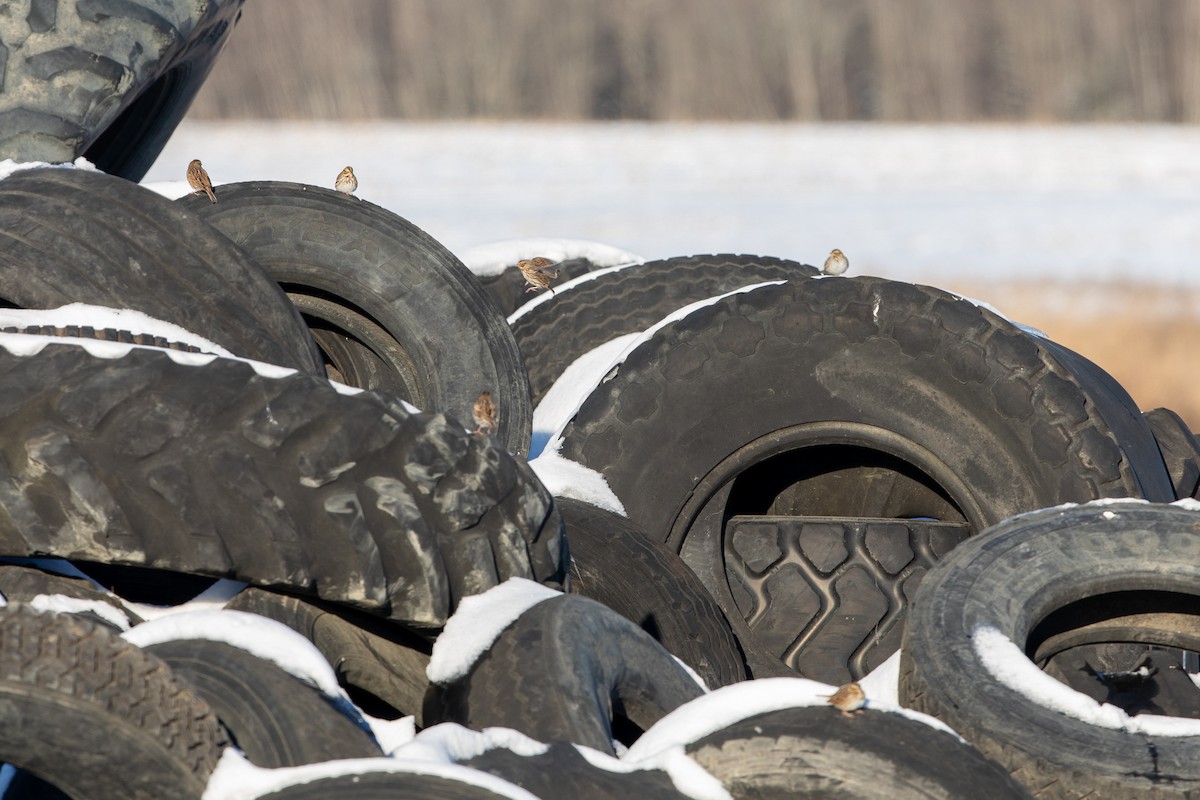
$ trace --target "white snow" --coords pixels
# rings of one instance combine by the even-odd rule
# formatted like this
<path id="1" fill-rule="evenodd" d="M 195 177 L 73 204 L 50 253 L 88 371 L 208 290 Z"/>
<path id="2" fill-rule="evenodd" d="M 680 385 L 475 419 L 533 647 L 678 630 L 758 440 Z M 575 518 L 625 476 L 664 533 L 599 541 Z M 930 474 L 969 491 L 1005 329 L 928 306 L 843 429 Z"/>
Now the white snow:
<path id="1" fill-rule="evenodd" d="M 1043 707 L 1093 726 L 1154 736 L 1200 736 L 1200 720 L 1156 715 L 1139 715 L 1131 717 L 1118 707 L 1106 703 L 1102 704 L 1083 694 L 1072 689 L 1041 670 L 1003 633 L 992 625 L 979 625 L 972 633 L 972 645 L 984 669 L 1001 684 L 1024 697 L 1032 704 Z"/>
<path id="2" fill-rule="evenodd" d="M 325 778 L 368 773 L 396 773 L 432 776 L 476 786 L 511 800 L 539 800 L 529 792 L 488 773 L 459 765 L 412 759 L 401 760 L 393 758 L 349 759 L 330 761 L 296 767 L 269 769 L 254 766 L 235 748 L 226 748 L 206 787 L 202 800 L 250 800 L 292 786 L 309 783 Z"/>
<path id="3" fill-rule="evenodd" d="M 313 686 L 327 696 L 339 700 L 348 700 L 328 662 L 310 640 L 280 622 L 255 614 L 223 609 L 185 611 L 137 625 L 123 634 L 125 639 L 141 647 L 172 641 L 197 639 L 224 643 L 238 648 L 275 664 L 288 673 Z"/>
<path id="4" fill-rule="evenodd" d="M 783 709 L 826 705 L 836 687 L 803 678 L 761 678 L 718 688 L 679 707 L 662 718 L 636 740 L 625 756 L 625 761 L 640 762 L 673 746 L 685 746 L 747 718 Z M 925 724 L 961 739 L 956 733 L 939 720 L 876 698 L 868 694 L 867 709 L 895 713 Z"/>
<path id="5" fill-rule="evenodd" d="M 1196 512 L 1200 510 L 1200 501 L 1193 498 L 1185 498 L 1173 502 L 1171 505 L 1181 508 L 1183 510 Z"/>
<path id="6" fill-rule="evenodd" d="M 858 681 L 860 685 L 872 700 L 899 706 L 899 678 L 901 654 L 898 650 L 873 670 Z"/>
<path id="7" fill-rule="evenodd" d="M 200 610 L 219 610 L 248 585 L 244 582 L 226 579 L 219 579 L 199 594 L 184 603 L 170 606 L 156 605 L 125 600 L 124 605 L 136 613 L 144 620 L 151 620 L 182 613 L 188 613 Z"/>
<path id="8" fill-rule="evenodd" d="M 475 663 L 508 626 L 534 605 L 562 594 L 536 582 L 520 578 L 511 578 L 483 593 L 463 598 L 455 612 L 448 620 L 442 632 L 434 643 L 426 674 L 432 684 L 446 685 L 468 674 Z"/>
<path id="9" fill-rule="evenodd" d="M 628 516 L 625 507 L 611 488 L 602 474 L 597 471 L 562 456 L 558 451 L 544 451 L 533 460 L 528 463 L 545 487 L 555 496 L 576 499 L 623 516 Z"/>
<path id="10" fill-rule="evenodd" d="M 87 600 L 59 594 L 50 595 L 44 594 L 39 594 L 30 599 L 29 605 L 39 611 L 58 613 L 75 614 L 89 612 L 123 631 L 130 629 L 131 621 L 127 615 L 113 605 L 97 600 Z"/>
<path id="11" fill-rule="evenodd" d="M 446 763 L 455 763 L 478 757 L 493 749 L 502 748 L 526 757 L 542 755 L 549 750 L 549 746 L 513 729 L 498 727 L 486 728 L 481 731 L 472 730 L 456 723 L 447 722 L 431 726 L 418 733 L 411 742 L 400 747 L 392 755 L 397 758 Z"/>
<path id="12" fill-rule="evenodd" d="M 456 255 L 474 273 L 481 276 L 488 276 L 498 274 L 516 265 L 517 261 L 541 256 L 557 262 L 572 259 L 586 259 L 596 266 L 601 267 L 633 263 L 642 261 L 641 257 L 617 247 L 587 240 L 540 237 L 513 239 L 479 245 L 467 249 Z"/>
<path id="13" fill-rule="evenodd" d="M 34 325 L 64 327 L 69 325 L 90 326 L 98 330 L 109 328 L 157 336 L 172 342 L 194 346 L 204 352 L 226 357 L 233 357 L 232 353 L 213 342 L 173 323 L 157 319 L 140 311 L 92 305 L 83 303 L 72 303 L 52 309 L 0 309 L 0 327 L 26 327 Z"/>
<path id="14" fill-rule="evenodd" d="M 362 712 L 362 717 L 369 726 L 380 748 L 385 755 L 393 755 L 397 749 L 412 742 L 416 735 L 416 729 L 415 718 L 410 715 L 391 720 L 374 717 Z"/>
<path id="15" fill-rule="evenodd" d="M 1124 280 L 1137 284 L 1200 286 L 1194 255 L 1200 250 L 1200 154 L 1193 125 L 966 125 L 626 123 L 211 122 L 184 120 L 146 178 L 179 184 L 190 159 L 200 155 L 214 181 L 289 180 L 330 187 L 345 162 L 355 162 L 360 196 L 406 217 L 458 254 L 480 243 L 532 237 L 561 237 L 606 242 L 653 259 L 691 253 L 736 252 L 774 255 L 820 265 L 834 246 L 846 251 L 853 275 L 871 274 L 938 285 L 944 279 L 1099 281 Z"/>
<path id="16" fill-rule="evenodd" d="M 78 169 L 88 171 L 98 171 L 94 164 L 83 157 L 78 157 L 73 163 L 56 163 L 52 164 L 47 162 L 18 162 L 12 159 L 0 160 L 0 181 L 19 171 L 42 168 L 63 169 Z"/>

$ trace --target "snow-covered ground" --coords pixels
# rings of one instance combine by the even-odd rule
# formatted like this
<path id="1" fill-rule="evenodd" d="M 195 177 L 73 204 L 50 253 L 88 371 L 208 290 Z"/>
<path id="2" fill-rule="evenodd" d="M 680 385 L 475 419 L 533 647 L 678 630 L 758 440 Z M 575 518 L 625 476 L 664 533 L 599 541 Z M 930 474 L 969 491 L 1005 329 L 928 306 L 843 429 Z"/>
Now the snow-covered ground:
<path id="1" fill-rule="evenodd" d="M 932 282 L 965 273 L 987 279 L 1123 280 L 1200 286 L 1200 129 L 1180 126 L 1093 126 L 1081 127 L 684 124 L 384 123 L 183 123 L 146 179 L 181 183 L 188 160 L 200 157 L 216 183 L 256 179 L 290 180 L 330 186 L 341 167 L 352 164 L 360 180 L 358 195 L 403 215 L 457 252 L 498 240 L 543 236 L 577 238 L 607 243 L 650 258 L 706 252 L 747 252 L 788 257 L 819 265 L 834 246 L 847 252 L 853 273 Z"/>

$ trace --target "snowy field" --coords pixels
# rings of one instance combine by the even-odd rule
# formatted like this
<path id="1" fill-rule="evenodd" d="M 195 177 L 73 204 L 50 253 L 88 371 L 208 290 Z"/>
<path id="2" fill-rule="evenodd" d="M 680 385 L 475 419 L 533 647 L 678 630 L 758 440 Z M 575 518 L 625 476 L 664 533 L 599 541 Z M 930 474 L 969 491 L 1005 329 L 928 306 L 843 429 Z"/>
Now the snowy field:
<path id="1" fill-rule="evenodd" d="M 342 166 L 353 165 L 360 181 L 359 196 L 407 217 L 457 253 L 493 241 L 545 236 L 599 241 L 651 258 L 707 252 L 743 252 L 788 257 L 819 265 L 834 246 L 847 251 L 853 273 L 935 283 L 951 277 L 1001 281 L 1122 281 L 1200 287 L 1200 128 L 1160 126 L 1076 127 L 680 124 L 388 123 L 183 123 L 145 180 L 149 182 L 181 181 L 188 160 L 201 158 L 216 184 L 253 179 L 289 180 L 329 186 Z"/>

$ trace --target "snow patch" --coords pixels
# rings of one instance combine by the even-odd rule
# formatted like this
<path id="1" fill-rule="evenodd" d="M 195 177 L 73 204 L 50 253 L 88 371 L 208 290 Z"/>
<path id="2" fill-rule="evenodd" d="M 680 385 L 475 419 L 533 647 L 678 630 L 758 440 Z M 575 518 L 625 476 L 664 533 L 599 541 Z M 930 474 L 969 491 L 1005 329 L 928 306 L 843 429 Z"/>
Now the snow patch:
<path id="1" fill-rule="evenodd" d="M 433 645 L 431 658 L 426 671 L 431 684 L 446 685 L 468 674 L 475 663 L 501 634 L 528 609 L 541 602 L 561 595 L 561 593 L 533 581 L 520 578 L 511 578 L 481 594 L 464 597 Z"/>
<path id="2" fill-rule="evenodd" d="M 613 491 L 602 474 L 597 471 L 564 457 L 558 451 L 543 452 L 528 464 L 553 496 L 575 499 L 626 517 L 628 516 L 624 505 Z"/>
<path id="3" fill-rule="evenodd" d="M 981 624 L 972 631 L 972 645 L 981 664 L 994 679 L 1031 703 L 1094 726 L 1150 736 L 1200 736 L 1200 720 L 1154 715 L 1128 716 L 1124 710 L 1107 703 L 1101 704 L 1089 697 L 1066 686 L 1034 665 L 1016 644 L 994 626 Z"/>
<path id="4" fill-rule="evenodd" d="M 202 640 L 225 643 L 272 663 L 333 699 L 350 703 L 328 662 L 311 641 L 282 623 L 256 614 L 223 609 L 186 611 L 137 625 L 122 635 L 125 639 L 140 647 L 181 640 Z"/>
<path id="5" fill-rule="evenodd" d="M 77 326 L 89 326 L 98 330 L 113 329 L 139 334 L 147 334 L 165 339 L 171 342 L 193 346 L 205 352 L 227 357 L 235 357 L 232 353 L 219 345 L 176 324 L 155 318 L 137 310 L 116 308 L 79 303 L 73 303 L 50 309 L 0 309 L 0 327 L 52 326 L 56 327 Z"/>
<path id="6" fill-rule="evenodd" d="M 99 171 L 92 162 L 83 157 L 78 157 L 74 162 L 68 163 L 28 162 L 18 162 L 11 158 L 0 161 L 0 181 L 19 171 L 34 169 L 77 169 L 95 172 Z"/>
<path id="7" fill-rule="evenodd" d="M 370 773 L 386 773 L 426 775 L 476 786 L 510 800 L 539 800 L 529 792 L 488 773 L 458 765 L 415 760 L 402 760 L 390 758 L 349 759 L 331 761 L 296 767 L 269 769 L 254 766 L 235 748 L 226 748 L 206 787 L 202 800 L 251 800 L 289 787 L 327 778 Z"/>
<path id="8" fill-rule="evenodd" d="M 898 650 L 868 674 L 858 681 L 860 685 L 873 702 L 878 701 L 899 706 L 899 679 L 901 654 Z"/>
<path id="9" fill-rule="evenodd" d="M 377 718 L 364 713 L 361 715 L 370 728 L 381 750 L 388 755 L 394 755 L 395 751 L 413 741 L 416 735 L 415 717 L 411 715 L 402 717 L 392 720 Z"/>
<path id="10" fill-rule="evenodd" d="M 519 239 L 510 239 L 474 246 L 458 254 L 461 261 L 477 276 L 489 276 L 499 274 L 516 265 L 517 261 L 541 256 L 556 261 L 575 259 L 586 259 L 598 267 L 603 267 L 642 262 L 642 257 L 616 247 L 587 240 L 538 237 Z"/>
<path id="11" fill-rule="evenodd" d="M 70 614 L 91 613 L 122 631 L 129 630 L 132 623 L 127 615 L 111 604 L 97 600 L 89 600 L 58 594 L 51 595 L 41 594 L 34 596 L 28 603 L 34 610 Z"/>
<path id="12" fill-rule="evenodd" d="M 486 728 L 481 731 L 474 731 L 456 723 L 447 722 L 438 724 L 422 730 L 412 741 L 396 750 L 393 755 L 397 758 L 443 763 L 455 763 L 476 758 L 493 749 L 507 749 L 518 755 L 528 757 L 541 755 L 549 751 L 549 746 L 513 729 L 498 727 Z"/>
<path id="13" fill-rule="evenodd" d="M 1183 510 L 1196 512 L 1200 510 L 1200 501 L 1193 498 L 1185 498 L 1173 502 L 1170 504 Z"/>

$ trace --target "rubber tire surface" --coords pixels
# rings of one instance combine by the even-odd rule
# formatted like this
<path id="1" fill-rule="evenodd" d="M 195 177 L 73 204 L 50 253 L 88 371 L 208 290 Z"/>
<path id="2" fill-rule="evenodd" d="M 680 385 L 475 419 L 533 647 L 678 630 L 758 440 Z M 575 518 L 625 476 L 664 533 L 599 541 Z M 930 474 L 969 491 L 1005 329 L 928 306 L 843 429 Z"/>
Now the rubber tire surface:
<path id="1" fill-rule="evenodd" d="M 704 692 L 694 679 L 649 635 L 607 607 L 583 597 L 568 595 L 537 603 L 507 628 L 472 668 L 469 674 L 447 686 L 432 685 L 423 711 L 426 726 L 453 721 L 476 730 L 488 727 L 511 727 L 539 741 L 570 741 L 613 755 L 613 719 L 618 712 L 643 731 L 667 713 Z"/>
<path id="2" fill-rule="evenodd" d="M 481 284 L 493 299 L 497 306 L 506 317 L 512 314 L 524 305 L 542 294 L 542 291 L 532 292 L 527 291 L 528 285 L 523 275 L 514 264 L 500 272 L 486 275 L 477 275 Z M 602 268 L 586 258 L 570 258 L 558 262 L 554 268 L 558 273 L 558 278 L 554 280 L 552 286 L 558 286 L 577 277 Z"/>
<path id="3" fill-rule="evenodd" d="M 1004 769 L 952 735 L 895 713 L 867 709 L 848 718 L 830 706 L 785 709 L 747 718 L 685 746 L 688 755 L 723 784 L 736 799 L 783 800 L 800 797 L 828 800 L 954 800 L 961 798 L 1027 798 L 1031 796 Z"/>
<path id="4" fill-rule="evenodd" d="M 111 606 L 114 612 L 121 614 L 133 625 L 142 621 L 140 617 L 125 607 L 115 595 L 96 588 L 90 581 L 82 578 L 66 576 L 42 570 L 34 566 L 0 563 L 0 595 L 9 602 L 28 604 L 40 595 L 59 595 L 85 601 Z M 77 615 L 86 617 L 94 622 L 111 627 L 119 633 L 120 629 L 93 611 L 79 611 Z"/>
<path id="5" fill-rule="evenodd" d="M 818 273 L 815 268 L 785 259 L 755 255 L 721 254 L 713 255 L 682 256 L 638 264 L 605 274 L 559 293 L 513 320 L 511 324 L 528 372 L 535 407 L 565 369 L 586 352 L 621 335 L 642 331 L 683 306 L 756 283 L 807 278 Z"/>
<path id="6" fill-rule="evenodd" d="M 499 793 L 467 781 L 427 774 L 399 772 L 364 771 L 359 773 L 317 779 L 287 787 L 258 796 L 255 800 L 328 800 L 333 797 L 342 800 L 398 800 L 410 798 L 424 800 L 505 800 L 512 795 Z"/>
<path id="7" fill-rule="evenodd" d="M 219 358 L 200 366 L 177 363 L 170 351 L 134 350 L 118 360 L 92 357 L 81 347 L 52 344 L 33 357 L 18 357 L 0 349 L 0 434 L 8 444 L 9 459 L 0 467 L 0 555 L 44 555 L 228 578 L 320 596 L 414 625 L 439 627 L 461 599 L 516 576 L 561 586 L 567 564 L 561 521 L 550 496 L 527 465 L 438 415 L 414 414 L 378 393 L 339 394 L 327 380 L 301 373 L 265 378 L 243 362 Z"/>
<path id="8" fill-rule="evenodd" d="M 1144 418 L 1151 428 L 1175 490 L 1176 499 L 1195 498 L 1200 492 L 1200 442 L 1177 413 L 1167 408 L 1158 408 L 1144 413 Z"/>
<path id="9" fill-rule="evenodd" d="M 1170 501 L 1174 494 L 1157 448 L 1143 441 L 1127 442 L 1114 435 L 1106 419 L 1128 414 L 1110 395 L 1056 360 L 1039 339 L 974 304 L 929 287 L 865 277 L 802 280 L 732 295 L 663 328 L 641 345 L 589 396 L 565 429 L 561 455 L 601 472 L 637 527 L 679 552 L 717 599 L 747 652 L 786 653 L 746 625 L 748 603 L 767 625 L 775 603 L 780 619 L 802 620 L 782 634 L 797 641 L 805 619 L 839 619 L 852 602 L 885 609 L 864 624 L 869 648 L 884 617 L 898 635 L 905 606 L 924 570 L 884 563 L 857 543 L 845 544 L 847 570 L 788 540 L 750 554 L 733 549 L 724 528 L 736 514 L 898 520 L 926 517 L 967 524 L 975 532 L 1019 512 L 1074 501 L 1131 496 Z M 817 456 L 776 469 L 770 459 L 813 447 L 842 447 L 848 443 L 912 462 L 951 498 L 934 513 L 882 496 L 822 483 L 813 502 L 788 485 L 794 474 L 828 469 Z M 840 649 L 847 639 L 837 627 L 837 635 L 805 646 L 809 675 L 835 684 L 852 676 Z M 757 506 L 722 505 L 742 473 L 763 464 L 773 469 L 755 480 L 781 482 Z M 821 608 L 799 607 L 808 582 L 798 574 L 826 582 Z M 770 674 L 775 665 L 750 662 L 756 677 Z M 871 667 L 891 654 L 881 651 Z"/>
<path id="10" fill-rule="evenodd" d="M 430 658 L 431 643 L 402 627 L 331 603 L 300 598 L 249 586 L 225 604 L 225 608 L 253 613 L 281 622 L 309 639 L 319 650 L 334 670 L 341 685 L 349 690 L 360 707 L 365 706 L 369 697 L 373 707 L 363 709 L 377 718 L 387 713 L 388 718 L 411 715 L 418 726 L 423 726 L 422 706 L 429 684 L 426 672 Z M 373 705 L 375 701 L 387 704 L 389 708 L 379 709 Z"/>
<path id="11" fill-rule="evenodd" d="M 203 701 L 161 661 L 126 642 L 108 628 L 70 615 L 44 613 L 14 604 L 0 611 L 0 761 L 27 771 L 80 800 L 100 799 L 153 800 L 164 797 L 199 798 L 226 742 L 218 722 Z"/>
<path id="12" fill-rule="evenodd" d="M 18 6 L 26 11 L 22 20 L 14 11 L 0 49 L 0 153 L 19 162 L 69 162 L 84 154 L 104 172 L 137 181 L 147 172 L 199 90 L 238 17 L 243 0 L 171 0 L 162 3 L 143 0 L 82 0 L 67 5 L 49 0 L 31 0 Z"/>
<path id="13" fill-rule="evenodd" d="M 180 679 L 187 681 L 207 704 L 232 736 L 233 742 L 252 764 L 265 768 L 291 767 L 339 759 L 381 757 L 382 753 L 372 734 L 316 689 L 272 663 L 231 645 L 219 641 L 182 639 L 154 644 L 143 649 L 164 661 Z"/>
<path id="14" fill-rule="evenodd" d="M 213 228 L 160 195 L 119 178 L 83 170 L 43 169 L 17 172 L 0 183 L 0 293 L 4 302 L 22 308 L 51 308 L 75 302 L 135 310 L 182 327 L 222 346 L 235 355 L 324 375 L 321 358 L 305 324 L 282 290 L 243 252 Z"/>
<path id="15" fill-rule="evenodd" d="M 572 562 L 570 592 L 598 601 L 633 622 L 700 675 L 710 689 L 745 680 L 748 676 L 742 652 L 722 609 L 676 553 L 648 537 L 618 514 L 569 498 L 555 498 L 566 527 Z"/>
<path id="16" fill-rule="evenodd" d="M 568 796 L 574 800 L 686 800 L 689 796 L 680 792 L 666 772 L 655 769 L 642 769 L 631 772 L 619 772 L 595 766 L 584 757 L 576 746 L 563 742 L 551 742 L 546 752 L 536 756 L 523 756 L 504 748 L 494 748 L 459 763 L 501 778 L 530 792 L 543 800 L 555 800 Z"/>
<path id="17" fill-rule="evenodd" d="M 406 399 L 426 411 L 445 412 L 465 424 L 472 423 L 472 405 L 483 390 L 491 391 L 500 413 L 496 439 L 510 452 L 528 454 L 532 425 L 528 380 L 518 348 L 505 318 L 471 272 L 450 251 L 412 223 L 378 206 L 318 187 L 278 182 L 252 182 L 223 185 L 216 206 L 200 195 L 178 200 L 248 251 L 269 275 L 294 295 L 322 298 L 363 313 L 393 337 L 410 359 L 417 384 Z"/>
<path id="18" fill-rule="evenodd" d="M 1115 609 L 1124 607 L 1125 592 L 1164 593 L 1191 609 L 1192 624 L 1167 633 L 1173 639 L 1162 644 L 1194 650 L 1200 647 L 1196 621 L 1200 598 L 1200 514 L 1171 506 L 1136 503 L 1116 503 L 1043 510 L 1005 522 L 964 543 L 929 573 L 919 590 L 907 622 L 900 678 L 900 698 L 905 705 L 942 719 L 987 755 L 1001 762 L 1039 798 L 1190 798 L 1200 795 L 1200 736 L 1150 736 L 1089 725 L 1045 707 L 1002 683 L 986 669 L 973 645 L 973 632 L 980 626 L 992 626 L 1023 650 L 1036 644 L 1029 636 L 1052 614 L 1088 598 L 1111 594 Z"/>

